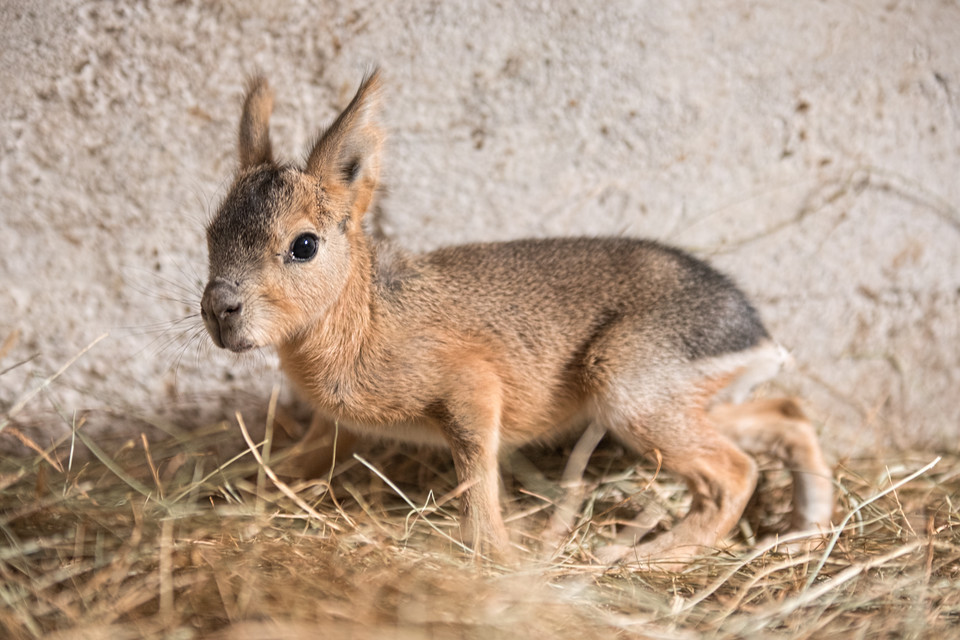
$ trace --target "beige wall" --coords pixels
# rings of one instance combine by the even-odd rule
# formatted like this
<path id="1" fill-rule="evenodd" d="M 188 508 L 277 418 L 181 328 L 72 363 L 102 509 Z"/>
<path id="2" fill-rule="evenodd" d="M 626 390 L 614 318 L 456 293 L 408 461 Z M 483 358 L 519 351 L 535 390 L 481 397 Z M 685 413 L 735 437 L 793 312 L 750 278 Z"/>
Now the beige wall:
<path id="1" fill-rule="evenodd" d="M 29 405 L 28 413 L 110 406 L 148 415 L 182 407 L 219 408 L 243 393 L 265 399 L 278 376 L 269 357 L 233 358 L 214 352 L 205 339 L 189 342 L 198 321 L 172 322 L 196 311 L 198 284 L 205 275 L 203 228 L 234 167 L 234 134 L 245 73 L 262 68 L 277 87 L 274 142 L 286 157 L 299 160 L 312 135 L 342 107 L 368 65 L 382 64 L 389 85 L 384 116 L 391 130 L 385 161 L 384 232 L 418 251 L 459 241 L 567 234 L 649 235 L 691 249 L 732 273 L 755 299 L 773 334 L 794 352 L 799 368 L 779 379 L 781 390 L 803 394 L 824 426 L 826 447 L 836 455 L 864 453 L 879 445 L 957 447 L 960 377 L 960 9 L 956 2 L 603 2 L 590 12 L 580 0 L 541 3 L 527 10 L 492 3 L 275 0 L 249 3 L 2 3 L 0 52 L 0 340 L 18 330 L 19 342 L 0 362 L 0 369 L 34 358 L 0 377 L 1 412 L 98 335 L 111 334 Z M 124 421 L 92 421 L 89 429 L 126 428 Z"/>

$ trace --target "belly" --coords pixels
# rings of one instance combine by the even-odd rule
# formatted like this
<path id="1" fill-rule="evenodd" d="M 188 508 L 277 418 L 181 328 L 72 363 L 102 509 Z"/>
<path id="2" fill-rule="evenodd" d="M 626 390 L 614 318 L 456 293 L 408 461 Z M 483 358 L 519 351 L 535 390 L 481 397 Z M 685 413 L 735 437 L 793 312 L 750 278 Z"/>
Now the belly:
<path id="1" fill-rule="evenodd" d="M 353 433 L 368 438 L 436 447 L 446 447 L 446 443 L 439 425 L 428 418 L 381 423 L 371 423 L 353 420 L 346 418 L 340 418 L 335 421 L 341 426 Z"/>
<path id="2" fill-rule="evenodd" d="M 507 409 L 499 426 L 499 440 L 502 448 L 513 448 L 534 442 L 548 442 L 582 429 L 595 418 L 591 403 L 584 402 L 574 406 L 555 407 L 553 411 L 545 410 L 536 415 L 527 413 L 521 416 L 514 415 Z M 448 448 L 441 426 L 435 419 L 428 417 L 376 423 L 341 416 L 340 418 L 331 418 L 340 426 L 361 437 L 442 448 Z"/>

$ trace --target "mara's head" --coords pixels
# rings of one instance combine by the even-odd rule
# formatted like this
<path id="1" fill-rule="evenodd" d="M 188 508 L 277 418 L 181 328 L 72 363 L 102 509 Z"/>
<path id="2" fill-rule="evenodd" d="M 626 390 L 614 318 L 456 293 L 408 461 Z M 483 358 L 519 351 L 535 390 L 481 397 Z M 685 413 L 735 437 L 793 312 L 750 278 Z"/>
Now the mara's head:
<path id="1" fill-rule="evenodd" d="M 374 196 L 379 172 L 379 157 L 382 135 L 375 121 L 380 83 L 378 72 L 366 76 L 352 101 L 312 147 L 303 168 L 278 164 L 273 159 L 268 124 L 274 97 L 265 80 L 258 78 L 249 83 L 239 130 L 239 172 L 207 231 L 210 276 L 201 301 L 201 316 L 216 345 L 237 352 L 283 343 L 319 321 L 341 294 L 350 272 L 353 254 L 363 243 L 362 217 Z"/>

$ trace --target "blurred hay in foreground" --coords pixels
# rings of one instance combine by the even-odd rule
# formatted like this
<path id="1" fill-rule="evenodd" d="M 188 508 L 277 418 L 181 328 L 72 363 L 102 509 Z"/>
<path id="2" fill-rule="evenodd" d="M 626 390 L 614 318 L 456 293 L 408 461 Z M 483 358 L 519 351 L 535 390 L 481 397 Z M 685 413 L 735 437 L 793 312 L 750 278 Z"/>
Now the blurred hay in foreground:
<path id="1" fill-rule="evenodd" d="M 234 458 L 218 458 L 216 443 L 241 440 L 240 424 L 226 422 L 193 429 L 191 436 L 150 443 L 145 439 L 94 443 L 75 430 L 94 455 L 81 464 L 68 442 L 43 450 L 11 422 L 0 437 L 21 439 L 36 455 L 0 461 L 0 638 L 569 638 L 822 637 L 832 634 L 859 637 L 948 637 L 960 630 L 960 459 L 906 454 L 895 460 L 846 461 L 837 468 L 840 498 L 836 519 L 845 529 L 814 552 L 796 556 L 778 554 L 762 541 L 780 526 L 789 489 L 783 470 L 768 468 L 756 502 L 730 548 L 702 559 L 680 574 L 597 565 L 591 553 L 612 535 L 615 523 L 645 510 L 667 523 L 685 508 L 683 486 L 648 465 L 638 465 L 615 444 L 603 443 L 585 468 L 570 526 L 547 536 L 549 522 L 568 495 L 559 487 L 570 448 L 527 448 L 505 461 L 508 524 L 518 545 L 516 565 L 504 566 L 470 556 L 458 547 L 455 474 L 445 455 L 379 445 L 340 465 L 331 480 L 275 484 L 247 451 Z"/>

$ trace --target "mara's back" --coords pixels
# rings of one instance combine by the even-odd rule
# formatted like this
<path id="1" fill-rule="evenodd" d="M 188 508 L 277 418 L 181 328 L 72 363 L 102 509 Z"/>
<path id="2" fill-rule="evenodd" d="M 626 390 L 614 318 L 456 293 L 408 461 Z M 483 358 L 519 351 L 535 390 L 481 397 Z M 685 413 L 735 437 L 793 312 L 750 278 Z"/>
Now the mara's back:
<path id="1" fill-rule="evenodd" d="M 442 298 L 440 313 L 475 331 L 492 333 L 526 351 L 550 352 L 559 349 L 571 358 L 606 327 L 625 322 L 649 343 L 678 359 L 695 360 L 746 350 L 768 336 L 755 309 L 731 280 L 702 261 L 682 251 L 648 240 L 617 238 L 558 238 L 461 245 L 441 249 L 418 258 L 429 295 Z"/>

